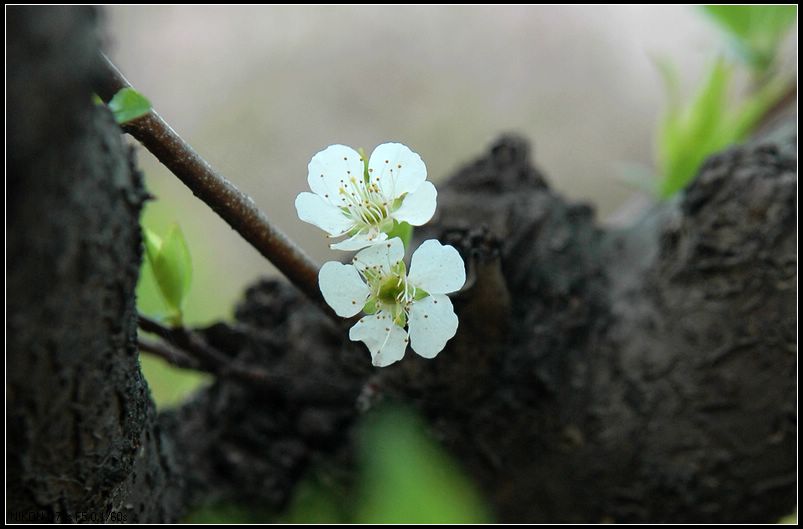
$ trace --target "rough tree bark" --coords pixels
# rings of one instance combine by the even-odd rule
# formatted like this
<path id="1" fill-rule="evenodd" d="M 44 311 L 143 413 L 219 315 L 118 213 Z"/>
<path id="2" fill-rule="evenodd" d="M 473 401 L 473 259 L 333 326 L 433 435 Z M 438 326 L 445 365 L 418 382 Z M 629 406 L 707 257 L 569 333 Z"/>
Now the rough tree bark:
<path id="1" fill-rule="evenodd" d="M 532 164 L 526 141 L 505 137 L 441 186 L 437 221 L 417 236 L 438 236 L 458 246 L 468 262 L 471 287 L 454 301 L 462 323 L 456 337 L 434 361 L 409 355 L 400 364 L 378 371 L 371 368 L 365 351 L 284 281 L 264 281 L 248 289 L 233 324 L 219 324 L 200 330 L 210 343 L 233 358 L 259 365 L 292 381 L 280 389 L 222 379 L 177 410 L 156 416 L 137 363 L 134 288 L 142 250 L 137 218 L 145 195 L 130 154 L 108 113 L 90 102 L 98 48 L 95 10 L 88 8 L 9 7 L 8 12 L 8 192 L 7 519 L 51 519 L 108 513 L 107 521 L 172 521 L 200 503 L 223 499 L 281 509 L 306 469 L 323 460 L 348 485 L 351 468 L 352 425 L 362 412 L 386 398 L 416 405 L 428 419 L 433 435 L 449 448 L 483 489 L 501 521 L 771 521 L 792 510 L 796 500 L 796 131 L 794 127 L 712 157 L 681 199 L 655 207 L 627 229 L 602 229 L 587 205 L 569 203 L 553 191 Z"/>
<path id="2" fill-rule="evenodd" d="M 29 521 L 81 519 L 98 522 L 101 513 L 119 512 L 130 521 L 140 513 L 154 520 L 174 517 L 173 488 L 165 488 L 172 459 L 162 441 L 147 387 L 139 369 L 134 291 L 142 253 L 138 219 L 146 195 L 132 156 L 110 114 L 92 102 L 92 86 L 98 67 L 97 11 L 90 8 L 8 7 L 7 146 L 8 151 L 7 272 L 7 516 L 9 520 Z"/>

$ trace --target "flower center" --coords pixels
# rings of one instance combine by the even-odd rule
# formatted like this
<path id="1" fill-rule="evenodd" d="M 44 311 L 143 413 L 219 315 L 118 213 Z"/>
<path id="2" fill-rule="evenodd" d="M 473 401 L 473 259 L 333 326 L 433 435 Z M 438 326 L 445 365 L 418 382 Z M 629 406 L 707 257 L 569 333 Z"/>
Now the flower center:
<path id="1" fill-rule="evenodd" d="M 385 274 L 369 268 L 363 271 L 363 275 L 371 290 L 371 294 L 365 308 L 366 313 L 372 313 L 380 311 L 388 311 L 392 316 L 394 323 L 403 327 L 406 323 L 410 304 L 416 297 L 416 288 L 407 281 L 405 264 L 401 261 L 392 266 L 389 273 Z"/>
<path id="2" fill-rule="evenodd" d="M 371 183 L 369 179 L 364 179 L 351 176 L 347 182 L 342 180 L 338 192 L 341 199 L 341 209 L 348 215 L 361 227 L 375 227 L 380 231 L 384 231 L 392 226 L 390 215 L 392 205 L 384 196 L 376 183 Z"/>
<path id="3" fill-rule="evenodd" d="M 406 292 L 405 283 L 400 276 L 390 276 L 383 281 L 379 286 L 377 294 L 377 299 L 384 305 L 391 305 L 404 301 Z"/>

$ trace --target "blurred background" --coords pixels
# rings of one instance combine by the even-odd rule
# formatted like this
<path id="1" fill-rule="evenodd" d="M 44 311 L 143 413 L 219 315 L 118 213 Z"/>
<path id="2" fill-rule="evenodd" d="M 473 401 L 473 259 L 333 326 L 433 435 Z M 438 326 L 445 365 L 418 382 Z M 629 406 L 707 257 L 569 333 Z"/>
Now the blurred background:
<path id="1" fill-rule="evenodd" d="M 389 140 L 405 143 L 422 156 L 435 183 L 482 152 L 498 133 L 518 131 L 533 141 L 536 163 L 545 171 L 553 186 L 572 200 L 594 203 L 602 222 L 639 191 L 628 180 L 628 169 L 653 167 L 656 126 L 668 99 L 657 61 L 673 63 L 684 94 L 691 94 L 716 56 L 727 51 L 723 34 L 699 8 L 684 6 L 556 6 L 458 7 L 270 6 L 256 7 L 114 6 L 105 8 L 108 53 L 137 89 L 148 97 L 167 122 L 230 180 L 251 196 L 274 222 L 319 262 L 331 258 L 322 231 L 296 218 L 294 197 L 307 188 L 306 167 L 313 154 L 335 142 L 367 150 Z M 187 297 L 184 321 L 195 326 L 230 317 L 244 287 L 259 277 L 278 273 L 273 267 L 193 195 L 146 150 L 139 147 L 139 159 L 149 190 L 158 198 L 146 207 L 143 224 L 163 235 L 173 222 L 179 222 L 188 242 L 193 262 L 193 284 Z M 204 378 L 196 373 L 180 373 L 144 356 L 144 368 L 158 404 L 176 403 Z M 158 316 L 166 311 L 148 270 L 144 266 L 138 301 L 141 311 Z M 797 25 L 785 38 L 780 56 L 786 70 L 796 71 Z"/>
<path id="2" fill-rule="evenodd" d="M 572 200 L 593 203 L 603 223 L 626 202 L 643 193 L 627 183 L 628 168 L 639 167 L 642 174 L 654 167 L 657 124 L 668 99 L 657 62 L 670 60 L 677 72 L 681 94 L 692 94 L 716 56 L 726 51 L 724 34 L 697 8 L 685 6 L 620 6 L 394 7 L 278 6 L 251 7 L 115 6 L 106 8 L 107 52 L 136 88 L 150 99 L 154 107 L 195 149 L 256 202 L 269 218 L 319 262 L 332 258 L 321 231 L 298 220 L 294 206 L 295 195 L 307 189 L 306 174 L 309 158 L 330 144 L 341 143 L 370 152 L 377 144 L 399 140 L 421 155 L 435 184 L 482 152 L 500 132 L 519 131 L 533 142 L 536 164 L 545 171 L 553 187 Z M 149 190 L 158 198 L 147 206 L 143 224 L 162 234 L 177 220 L 187 239 L 193 262 L 193 285 L 187 298 L 185 321 L 193 326 L 230 318 L 244 288 L 260 276 L 277 274 L 274 268 L 193 195 L 142 147 L 138 156 Z M 490 519 L 471 488 L 438 451 L 421 440 L 398 446 L 409 451 L 400 467 L 398 453 L 368 466 L 389 482 L 375 482 L 376 488 L 391 487 L 413 494 L 405 501 L 388 504 L 379 498 L 362 497 L 360 521 L 410 521 L 410 515 L 422 514 L 424 521 L 481 521 Z M 158 406 L 172 406 L 209 378 L 197 373 L 181 372 L 147 356 L 141 360 Z M 289 521 L 345 521 L 329 492 L 321 492 L 311 477 L 284 518 Z M 386 447 L 404 434 L 423 440 L 415 418 L 386 422 L 367 437 L 368 446 Z M 165 311 L 148 267 L 144 267 L 137 300 L 142 312 L 158 316 Z M 254 514 L 229 505 L 195 513 L 193 521 L 255 521 Z M 780 46 L 782 67 L 796 77 L 797 25 Z M 456 498 L 454 505 L 425 506 L 431 495 Z M 412 512 L 392 514 L 396 504 L 413 505 Z M 442 468 L 446 486 L 431 469 Z M 738 81 L 749 86 L 748 76 Z"/>
<path id="3" fill-rule="evenodd" d="M 164 118 L 223 174 L 251 196 L 270 218 L 319 261 L 330 257 L 321 231 L 297 219 L 292 201 L 306 187 L 306 166 L 313 154 L 335 142 L 365 148 L 368 153 L 379 143 L 399 140 L 421 154 L 435 183 L 480 153 L 500 131 L 519 131 L 533 141 L 536 161 L 545 171 L 554 187 L 572 199 L 593 202 L 603 220 L 635 192 L 622 179 L 623 163 L 652 164 L 654 127 L 667 98 L 654 58 L 672 59 L 686 88 L 693 88 L 710 59 L 723 48 L 723 37 L 698 9 L 686 6 L 484 7 L 365 7 L 361 6 L 169 7 L 116 6 L 107 8 L 107 48 L 114 61 Z M 144 149 L 138 149 L 150 191 L 159 198 L 147 208 L 145 224 L 161 232 L 178 219 L 189 242 L 195 265 L 194 286 L 188 299 L 187 316 L 193 324 L 228 317 L 244 286 L 260 276 L 275 273 L 273 267 L 198 200 Z M 794 62 L 797 39 L 796 28 L 785 46 Z"/>

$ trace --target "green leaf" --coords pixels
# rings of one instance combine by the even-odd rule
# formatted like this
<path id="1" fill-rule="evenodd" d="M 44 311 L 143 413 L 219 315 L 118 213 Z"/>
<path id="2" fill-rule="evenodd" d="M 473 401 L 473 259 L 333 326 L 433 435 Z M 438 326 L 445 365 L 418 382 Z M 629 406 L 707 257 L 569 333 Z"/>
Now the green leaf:
<path id="1" fill-rule="evenodd" d="M 779 45 L 785 34 L 796 19 L 796 6 L 792 5 L 708 5 L 701 8 L 704 12 L 730 36 L 738 55 L 749 65 L 757 71 L 766 70 L 773 63 Z"/>
<path id="2" fill-rule="evenodd" d="M 146 355 L 142 355 L 139 360 L 143 374 L 148 382 L 152 397 L 160 410 L 178 405 L 201 386 L 211 381 L 209 375 L 190 370 L 176 368 L 161 359 Z M 143 227 L 143 231 L 146 254 L 146 258 L 140 271 L 140 276 L 137 286 L 137 307 L 139 312 L 161 318 L 164 314 L 164 297 L 154 275 L 152 263 L 159 255 L 162 245 L 162 239 L 150 229 Z M 185 319 L 183 311 L 180 317 L 176 314 L 171 314 L 168 318 L 179 323 Z"/>
<path id="3" fill-rule="evenodd" d="M 348 523 L 347 515 L 343 506 L 348 503 L 342 489 L 331 484 L 331 479 L 321 479 L 313 475 L 301 481 L 295 488 L 293 499 L 287 511 L 277 520 L 282 524 L 321 524 Z"/>
<path id="4" fill-rule="evenodd" d="M 742 40 L 747 40 L 751 34 L 752 20 L 755 6 L 737 5 L 705 5 L 700 8 L 713 19 L 712 20 L 731 35 Z"/>
<path id="5" fill-rule="evenodd" d="M 678 106 L 669 108 L 660 127 L 659 152 L 659 163 L 663 177 L 659 191 L 663 198 L 669 197 L 684 187 L 691 180 L 706 156 L 726 145 L 730 142 L 720 129 L 727 107 L 727 91 L 733 70 L 723 61 L 719 59 L 712 67 L 706 81 L 699 89 L 691 104 L 685 108 Z"/>
<path id="6" fill-rule="evenodd" d="M 393 228 L 387 233 L 388 239 L 391 239 L 397 237 L 402 240 L 405 250 L 409 250 L 409 246 L 413 233 L 413 226 L 406 222 L 398 222 L 394 220 Z"/>
<path id="7" fill-rule="evenodd" d="M 134 89 L 130 88 L 124 88 L 117 92 L 109 102 L 108 106 L 118 124 L 123 124 L 140 117 L 150 112 L 152 107 L 148 99 Z"/>
<path id="8" fill-rule="evenodd" d="M 356 523 L 486 523 L 490 521 L 488 512 L 475 489 L 441 448 L 427 436 L 422 424 L 412 413 L 397 409 L 386 410 L 369 420 L 361 432 L 360 450 L 362 467 L 360 493 Z"/>
<path id="9" fill-rule="evenodd" d="M 776 77 L 764 81 L 744 102 L 737 106 L 730 103 L 728 96 L 733 76 L 733 68 L 721 59 L 712 64 L 705 82 L 698 88 L 690 103 L 683 107 L 675 95 L 677 80 L 670 67 L 665 64 L 659 66 L 670 92 L 669 104 L 659 124 L 657 140 L 657 159 L 661 179 L 657 187 L 658 195 L 666 199 L 681 190 L 693 179 L 705 159 L 716 152 L 747 138 L 765 114 L 789 88 L 789 81 Z"/>
<path id="10" fill-rule="evenodd" d="M 162 244 L 162 239 L 153 231 L 143 226 L 143 231 L 146 254 L 149 262 L 154 262 L 157 258 L 161 250 Z"/>
<path id="11" fill-rule="evenodd" d="M 158 237 L 148 230 L 145 231 L 145 240 L 146 250 L 153 273 L 161 294 L 168 308 L 172 310 L 180 321 L 185 297 L 189 290 L 192 276 L 192 267 L 191 258 L 186 241 L 178 225 L 174 224 L 159 245 Z"/>

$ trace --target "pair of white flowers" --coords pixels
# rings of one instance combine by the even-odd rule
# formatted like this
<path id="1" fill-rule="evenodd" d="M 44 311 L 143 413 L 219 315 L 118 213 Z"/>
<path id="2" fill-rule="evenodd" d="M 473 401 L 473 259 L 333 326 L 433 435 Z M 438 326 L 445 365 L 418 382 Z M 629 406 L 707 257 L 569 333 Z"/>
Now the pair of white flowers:
<path id="1" fill-rule="evenodd" d="M 409 343 L 414 351 L 425 358 L 434 358 L 457 332 L 458 320 L 447 294 L 459 290 L 465 282 L 465 266 L 456 248 L 428 239 L 412 255 L 409 273 L 404 262 L 404 245 L 398 237 L 388 239 L 388 234 L 401 221 L 417 227 L 429 221 L 435 212 L 437 195 L 434 185 L 426 180 L 426 168 L 420 156 L 401 143 L 386 143 L 377 147 L 367 161 L 362 155 L 347 146 L 333 145 L 316 154 L 309 163 L 308 183 L 313 193 L 303 192 L 296 198 L 296 208 L 300 219 L 326 231 L 331 238 L 346 237 L 343 241 L 331 244 L 330 248 L 349 251 L 360 250 L 349 265 L 334 261 L 325 263 L 319 273 L 319 285 L 324 298 L 340 317 L 353 317 L 362 311 L 366 314 L 349 331 L 350 340 L 364 342 L 370 351 L 374 366 L 384 367 L 402 359 Z"/>

